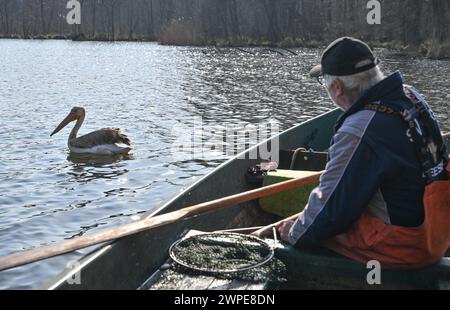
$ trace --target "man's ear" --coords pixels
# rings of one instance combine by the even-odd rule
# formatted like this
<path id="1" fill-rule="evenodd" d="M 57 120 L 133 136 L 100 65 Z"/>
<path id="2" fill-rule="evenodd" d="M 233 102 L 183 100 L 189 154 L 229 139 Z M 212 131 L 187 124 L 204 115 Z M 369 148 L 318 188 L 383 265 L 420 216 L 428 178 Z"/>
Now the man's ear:
<path id="1" fill-rule="evenodd" d="M 344 87 L 342 81 L 341 81 L 338 79 L 337 79 L 333 81 L 333 86 L 335 90 L 335 96 L 338 98 L 343 96 L 345 92 L 344 91 Z"/>

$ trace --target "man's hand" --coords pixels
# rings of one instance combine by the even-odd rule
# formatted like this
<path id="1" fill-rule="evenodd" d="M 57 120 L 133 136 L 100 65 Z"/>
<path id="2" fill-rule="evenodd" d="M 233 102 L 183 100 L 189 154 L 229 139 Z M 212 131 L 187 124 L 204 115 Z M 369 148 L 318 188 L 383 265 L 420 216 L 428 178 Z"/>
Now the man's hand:
<path id="1" fill-rule="evenodd" d="M 295 222 L 291 220 L 286 220 L 276 226 L 277 231 L 279 232 L 280 236 L 283 241 L 289 241 L 288 235 L 291 228 Z"/>

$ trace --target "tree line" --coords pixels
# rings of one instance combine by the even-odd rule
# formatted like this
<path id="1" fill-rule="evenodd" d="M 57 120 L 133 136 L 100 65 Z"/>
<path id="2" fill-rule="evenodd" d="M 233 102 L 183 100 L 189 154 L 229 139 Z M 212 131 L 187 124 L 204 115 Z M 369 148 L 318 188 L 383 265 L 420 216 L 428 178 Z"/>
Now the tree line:
<path id="1" fill-rule="evenodd" d="M 450 0 L 380 0 L 382 12 L 381 25 L 369 25 L 366 20 L 367 8 L 367 0 L 167 0 L 78 0 L 81 6 L 81 25 L 68 25 L 66 18 L 69 11 L 66 7 L 68 0 L 0 0 L 0 36 L 19 38 L 68 38 L 76 40 L 141 40 L 158 41 L 169 44 L 242 46 L 251 45 L 308 46 L 323 45 L 341 35 L 353 35 L 378 45 L 420 51 L 434 57 L 444 57 L 450 48 Z"/>

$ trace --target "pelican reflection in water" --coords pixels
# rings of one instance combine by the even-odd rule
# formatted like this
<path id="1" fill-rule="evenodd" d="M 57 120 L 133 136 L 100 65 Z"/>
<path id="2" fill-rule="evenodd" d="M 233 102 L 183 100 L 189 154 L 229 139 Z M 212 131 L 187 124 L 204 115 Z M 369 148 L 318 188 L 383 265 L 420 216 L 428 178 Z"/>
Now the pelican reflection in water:
<path id="1" fill-rule="evenodd" d="M 85 117 L 85 109 L 81 107 L 74 107 L 69 114 L 58 126 L 51 135 L 52 136 L 60 131 L 72 121 L 77 121 L 69 136 L 68 141 L 68 147 L 72 153 L 81 154 L 108 155 L 125 155 L 129 153 L 131 149 L 130 147 L 123 147 L 116 144 L 124 144 L 130 146 L 130 141 L 126 135 L 121 132 L 119 128 L 107 128 L 101 129 L 79 137 L 77 137 L 78 132 L 84 121 Z"/>

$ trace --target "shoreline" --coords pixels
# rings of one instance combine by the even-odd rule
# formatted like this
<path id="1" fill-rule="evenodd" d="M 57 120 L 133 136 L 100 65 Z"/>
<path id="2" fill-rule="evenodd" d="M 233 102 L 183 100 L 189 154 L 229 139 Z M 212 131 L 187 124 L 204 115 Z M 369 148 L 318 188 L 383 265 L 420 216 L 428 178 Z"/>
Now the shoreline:
<path id="1" fill-rule="evenodd" d="M 326 42 L 313 41 L 307 42 L 296 40 L 291 40 L 292 44 L 286 44 L 284 40 L 280 42 L 256 41 L 244 43 L 242 41 L 238 42 L 218 40 L 211 40 L 208 42 L 187 42 L 182 44 L 171 42 L 162 42 L 156 39 L 140 38 L 122 38 L 110 39 L 102 37 L 89 38 L 84 36 L 81 38 L 71 35 L 56 35 L 40 35 L 24 37 L 19 35 L 0 35 L 0 39 L 23 40 L 63 40 L 77 42 L 129 42 L 156 43 L 161 45 L 174 46 L 197 47 L 235 48 L 256 48 L 254 47 L 287 49 L 300 48 L 323 48 L 327 46 Z M 385 43 L 368 41 L 372 48 L 384 48 L 394 51 L 396 55 L 400 56 L 419 57 L 436 60 L 450 60 L 450 54 L 438 57 L 430 56 L 430 51 L 423 46 L 412 47 L 393 42 Z"/>

